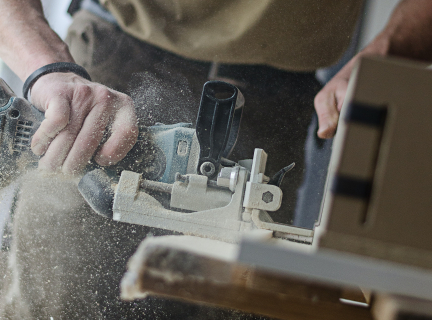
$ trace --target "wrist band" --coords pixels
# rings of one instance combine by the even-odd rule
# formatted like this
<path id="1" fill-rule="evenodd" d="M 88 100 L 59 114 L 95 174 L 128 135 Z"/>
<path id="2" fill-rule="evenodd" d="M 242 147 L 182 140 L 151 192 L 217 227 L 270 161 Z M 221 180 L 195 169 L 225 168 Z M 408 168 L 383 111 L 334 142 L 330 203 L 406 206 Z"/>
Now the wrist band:
<path id="1" fill-rule="evenodd" d="M 28 99 L 28 93 L 31 88 L 36 81 L 42 76 L 50 73 L 59 72 L 71 72 L 76 74 L 90 81 L 91 81 L 91 77 L 83 67 L 74 63 L 66 62 L 57 62 L 59 63 L 54 63 L 46 65 L 38 69 L 31 74 L 26 80 L 23 86 L 23 95 L 25 99 Z"/>

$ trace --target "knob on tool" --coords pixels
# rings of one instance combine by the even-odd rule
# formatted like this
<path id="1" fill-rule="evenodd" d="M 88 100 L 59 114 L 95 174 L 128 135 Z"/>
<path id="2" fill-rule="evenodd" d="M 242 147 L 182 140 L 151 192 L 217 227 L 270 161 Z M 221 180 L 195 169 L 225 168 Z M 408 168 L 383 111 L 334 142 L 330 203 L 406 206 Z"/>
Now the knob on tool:
<path id="1" fill-rule="evenodd" d="M 80 181 L 78 185 L 78 189 L 81 194 L 84 198 L 97 213 L 108 218 L 113 218 L 113 212 L 114 190 L 111 185 L 111 180 L 107 173 L 100 169 L 95 169 L 95 170 L 88 172 Z"/>
<path id="2" fill-rule="evenodd" d="M 274 185 L 280 187 L 281 184 L 285 176 L 285 174 L 293 169 L 295 165 L 295 163 L 291 163 L 290 165 L 283 168 L 279 171 L 269 180 L 268 184 L 270 185 Z"/>

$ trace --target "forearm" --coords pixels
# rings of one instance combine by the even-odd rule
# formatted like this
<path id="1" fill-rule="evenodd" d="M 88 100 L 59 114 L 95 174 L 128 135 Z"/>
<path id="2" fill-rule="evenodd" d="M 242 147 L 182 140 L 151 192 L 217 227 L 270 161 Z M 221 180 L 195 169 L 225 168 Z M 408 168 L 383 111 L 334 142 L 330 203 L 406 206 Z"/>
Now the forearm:
<path id="1" fill-rule="evenodd" d="M 356 62 L 361 56 L 370 55 L 395 56 L 424 61 L 432 61 L 432 0 L 403 0 L 397 6 L 391 16 L 384 30 L 367 46 L 344 66 L 326 85 L 315 97 L 315 107 L 319 121 L 319 129 L 317 133 L 320 138 L 329 138 L 333 136 L 337 126 L 340 111 L 343 105 L 350 75 L 353 67 Z"/>
<path id="2" fill-rule="evenodd" d="M 370 46 L 377 45 L 374 42 L 380 41 L 387 42 L 385 54 L 390 55 L 404 57 L 419 60 L 432 61 L 432 1 L 428 0 L 402 0 L 394 11 L 390 19 L 385 28 Z"/>
<path id="3" fill-rule="evenodd" d="M 428 0 L 402 0 L 397 6 L 393 12 L 384 30 L 380 32 L 374 40 L 369 44 L 353 59 L 342 69 L 339 75 L 348 79 L 353 66 L 359 57 L 366 55 L 396 56 L 424 61 L 432 61 L 432 1 Z"/>
<path id="4" fill-rule="evenodd" d="M 47 64 L 57 62 L 73 62 L 74 60 L 70 54 L 67 46 L 49 26 L 44 17 L 40 0 L 0 0 L 0 57 L 23 81 L 35 70 Z"/>

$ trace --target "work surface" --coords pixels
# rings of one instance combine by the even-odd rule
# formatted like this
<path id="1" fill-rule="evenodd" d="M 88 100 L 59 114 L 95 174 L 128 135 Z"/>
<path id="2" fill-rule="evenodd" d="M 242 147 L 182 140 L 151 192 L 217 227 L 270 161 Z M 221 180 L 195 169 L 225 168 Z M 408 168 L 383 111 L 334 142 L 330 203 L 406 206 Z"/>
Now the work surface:
<path id="1" fill-rule="evenodd" d="M 340 287 L 325 285 L 303 279 L 291 277 L 276 273 L 263 271 L 237 263 L 239 247 L 235 245 L 207 239 L 187 236 L 167 236 L 146 239 L 141 245 L 129 263 L 127 272 L 122 282 L 122 299 L 129 299 L 145 298 L 148 294 L 165 296 L 241 310 L 245 312 L 259 314 L 278 319 L 355 319 L 373 319 L 369 308 L 343 303 L 343 298 L 363 302 L 366 306 L 364 297 L 359 290 L 347 290 Z"/>

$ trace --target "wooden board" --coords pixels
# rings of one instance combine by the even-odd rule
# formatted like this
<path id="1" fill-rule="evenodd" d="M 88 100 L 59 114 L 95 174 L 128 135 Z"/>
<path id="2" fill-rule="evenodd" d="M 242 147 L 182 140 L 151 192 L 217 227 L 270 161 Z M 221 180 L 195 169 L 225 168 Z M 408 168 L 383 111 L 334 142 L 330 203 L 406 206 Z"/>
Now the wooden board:
<path id="1" fill-rule="evenodd" d="M 228 308 L 236 309 L 249 313 L 254 313 L 274 318 L 297 320 L 343 320 L 347 319 L 354 320 L 372 319 L 369 309 L 341 303 L 339 299 L 343 295 L 340 288 L 314 284 L 310 282 L 256 270 L 235 264 L 233 256 L 234 245 L 218 243 L 211 240 L 184 236 L 169 236 L 145 240 L 129 263 L 128 271 L 122 282 L 122 298 L 129 299 L 144 298 L 147 294 L 158 295 Z M 210 249 L 207 253 L 203 250 L 206 246 Z M 182 240 L 186 245 L 182 248 Z M 201 248 L 197 253 L 196 247 Z"/>

